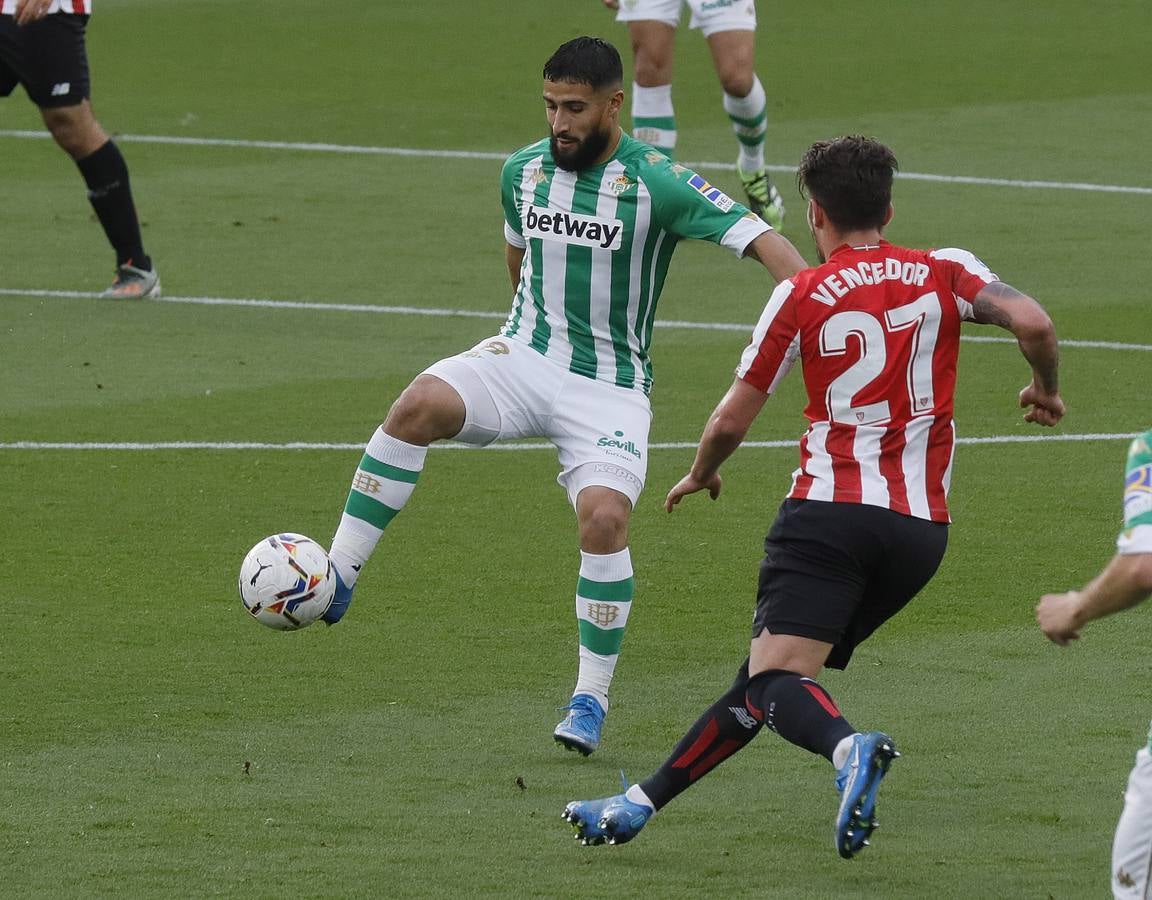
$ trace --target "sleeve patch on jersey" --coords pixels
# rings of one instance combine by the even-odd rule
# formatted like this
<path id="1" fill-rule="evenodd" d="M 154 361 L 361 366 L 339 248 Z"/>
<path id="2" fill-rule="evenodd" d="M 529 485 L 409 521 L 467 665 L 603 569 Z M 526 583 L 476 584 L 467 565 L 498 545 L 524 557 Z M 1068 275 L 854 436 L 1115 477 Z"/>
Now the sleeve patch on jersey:
<path id="1" fill-rule="evenodd" d="M 1125 485 L 1125 493 L 1137 492 L 1152 493 L 1152 463 L 1147 463 L 1136 467 L 1127 474 Z"/>
<path id="2" fill-rule="evenodd" d="M 694 173 L 688 180 L 687 184 L 696 190 L 723 212 L 729 211 L 734 206 L 734 201 L 720 190 L 712 185 L 699 175 Z"/>
<path id="3" fill-rule="evenodd" d="M 1128 473 L 1126 480 L 1124 495 L 1124 521 L 1129 526 L 1136 523 L 1140 519 L 1152 513 L 1152 462 L 1135 468 Z"/>

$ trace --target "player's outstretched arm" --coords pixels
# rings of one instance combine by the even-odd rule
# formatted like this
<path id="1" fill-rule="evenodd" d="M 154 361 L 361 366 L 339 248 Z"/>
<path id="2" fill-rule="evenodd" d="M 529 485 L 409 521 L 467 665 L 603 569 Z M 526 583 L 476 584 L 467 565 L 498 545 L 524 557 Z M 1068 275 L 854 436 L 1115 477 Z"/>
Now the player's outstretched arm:
<path id="1" fill-rule="evenodd" d="M 703 433 L 692 468 L 670 491 L 666 497 L 665 508 L 669 513 L 684 496 L 703 490 L 708 490 L 710 497 L 715 500 L 721 491 L 722 480 L 719 474 L 719 467 L 738 447 L 769 396 L 738 377 L 711 415 Z"/>
<path id="2" fill-rule="evenodd" d="M 1137 605 L 1152 595 L 1152 554 L 1117 554 L 1105 569 L 1082 590 L 1043 596 L 1036 608 L 1036 618 L 1045 636 L 1062 647 L 1080 637 L 1079 632 L 1088 622 Z"/>
<path id="3" fill-rule="evenodd" d="M 979 290 L 973 302 L 973 320 L 981 324 L 993 324 L 1010 331 L 1016 338 L 1022 354 L 1032 367 L 1033 381 L 1021 391 L 1019 397 L 1020 406 L 1029 410 L 1024 417 L 1027 421 L 1050 427 L 1058 423 L 1065 413 L 1065 405 L 1059 393 L 1058 380 L 1058 345 L 1054 327 L 1050 317 L 1040 304 L 1029 296 L 1002 282 L 994 282 Z"/>
<path id="4" fill-rule="evenodd" d="M 745 253 L 757 259 L 770 273 L 777 283 L 788 279 L 809 266 L 792 243 L 778 232 L 772 230 L 757 236 L 746 248 Z"/>

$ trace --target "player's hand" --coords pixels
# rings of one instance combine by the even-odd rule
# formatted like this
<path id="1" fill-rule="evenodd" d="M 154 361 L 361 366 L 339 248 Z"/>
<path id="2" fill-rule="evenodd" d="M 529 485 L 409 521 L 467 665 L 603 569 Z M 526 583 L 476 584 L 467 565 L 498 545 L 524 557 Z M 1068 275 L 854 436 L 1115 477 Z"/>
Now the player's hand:
<path id="1" fill-rule="evenodd" d="M 1023 417 L 1025 421 L 1048 427 L 1054 426 L 1062 419 L 1066 412 L 1064 403 L 1058 391 L 1049 393 L 1044 390 L 1034 381 L 1021 390 L 1019 394 L 1019 406 L 1028 410 Z"/>
<path id="2" fill-rule="evenodd" d="M 26 25 L 44 18 L 53 0 L 16 0 L 15 17 L 17 25 Z"/>
<path id="3" fill-rule="evenodd" d="M 615 10 L 619 10 L 619 0 L 602 0 L 603 3 L 607 8 Z"/>
<path id="4" fill-rule="evenodd" d="M 1079 591 L 1071 591 L 1061 594 L 1051 594 L 1043 596 L 1036 608 L 1036 618 L 1042 631 L 1048 639 L 1061 646 L 1066 646 L 1072 641 L 1080 638 Z"/>
<path id="5" fill-rule="evenodd" d="M 709 492 L 711 499 L 715 500 L 721 492 L 722 482 L 721 476 L 717 473 L 713 474 L 710 478 L 702 481 L 695 478 L 689 473 L 680 480 L 669 492 L 666 498 L 664 506 L 665 510 L 670 513 L 675 505 L 679 503 L 682 498 L 690 494 L 705 490 Z"/>

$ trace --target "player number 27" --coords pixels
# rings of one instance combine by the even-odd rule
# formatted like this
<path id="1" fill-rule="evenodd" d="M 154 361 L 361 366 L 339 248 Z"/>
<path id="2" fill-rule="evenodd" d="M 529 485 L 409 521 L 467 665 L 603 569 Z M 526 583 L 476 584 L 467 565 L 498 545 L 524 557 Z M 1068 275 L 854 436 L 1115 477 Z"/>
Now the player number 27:
<path id="1" fill-rule="evenodd" d="M 820 354 L 825 357 L 842 356 L 847 352 L 849 336 L 856 336 L 860 349 L 859 359 L 830 383 L 826 393 L 826 404 L 832 421 L 855 426 L 885 424 L 891 417 L 889 403 L 885 400 L 854 407 L 852 399 L 883 373 L 887 362 L 886 332 L 891 333 L 912 329 L 911 343 L 912 347 L 906 374 L 906 384 L 913 415 L 929 413 L 934 407 L 933 374 L 932 361 L 941 319 L 940 303 L 936 292 L 928 292 L 911 303 L 885 311 L 883 318 L 861 311 L 847 311 L 834 314 L 825 323 L 820 333 Z"/>

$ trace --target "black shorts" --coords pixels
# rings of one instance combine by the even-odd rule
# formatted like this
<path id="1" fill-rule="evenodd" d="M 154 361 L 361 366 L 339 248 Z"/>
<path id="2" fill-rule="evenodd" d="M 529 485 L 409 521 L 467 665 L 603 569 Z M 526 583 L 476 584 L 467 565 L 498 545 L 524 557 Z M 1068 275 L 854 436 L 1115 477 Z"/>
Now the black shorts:
<path id="1" fill-rule="evenodd" d="M 22 84 L 31 100 L 40 108 L 61 107 L 77 105 L 90 96 L 90 84 L 85 42 L 85 31 L 89 15 L 58 13 L 24 26 L 18 26 L 13 15 L 0 15 L 0 98 L 10 95 L 18 84 Z"/>
<path id="2" fill-rule="evenodd" d="M 761 566 L 753 638 L 766 629 L 771 633 L 795 635 L 833 644 L 826 666 L 845 669 L 855 647 L 898 612 L 930 581 L 943 557 L 947 542 L 948 526 L 869 505 L 789 499 L 783 503 L 765 541 L 765 556 Z"/>

